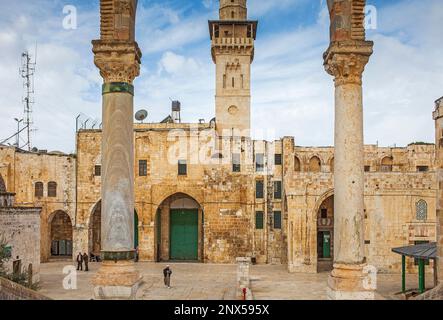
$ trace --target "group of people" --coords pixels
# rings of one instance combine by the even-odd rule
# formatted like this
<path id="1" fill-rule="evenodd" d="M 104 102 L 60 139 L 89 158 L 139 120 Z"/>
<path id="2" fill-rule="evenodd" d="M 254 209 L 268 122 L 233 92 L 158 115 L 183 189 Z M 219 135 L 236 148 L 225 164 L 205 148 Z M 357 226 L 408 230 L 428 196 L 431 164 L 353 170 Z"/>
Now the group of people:
<path id="1" fill-rule="evenodd" d="M 83 264 L 85 265 L 85 269 L 84 272 L 89 271 L 88 265 L 89 261 L 89 257 L 87 253 L 82 254 L 80 251 L 78 255 L 77 256 L 77 260 L 76 258 L 77 264 L 77 271 L 79 271 L 79 270 L 83 271 Z"/>

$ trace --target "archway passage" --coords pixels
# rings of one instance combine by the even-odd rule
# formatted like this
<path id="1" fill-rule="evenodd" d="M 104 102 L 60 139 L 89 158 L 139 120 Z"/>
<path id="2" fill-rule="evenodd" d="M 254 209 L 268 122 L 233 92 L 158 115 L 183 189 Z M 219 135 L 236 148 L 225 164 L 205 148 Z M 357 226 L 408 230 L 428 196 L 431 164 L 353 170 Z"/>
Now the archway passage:
<path id="1" fill-rule="evenodd" d="M 96 256 L 99 256 L 101 252 L 101 201 L 99 201 L 94 208 L 90 218 L 89 229 L 89 252 Z M 134 211 L 134 249 L 138 248 L 139 242 L 139 233 L 138 229 L 139 221 L 138 215 L 136 211 Z"/>
<path id="2" fill-rule="evenodd" d="M 317 272 L 327 272 L 333 270 L 333 252 L 334 230 L 334 196 L 330 196 L 322 202 L 317 213 Z"/>
<path id="3" fill-rule="evenodd" d="M 202 261 L 203 251 L 203 212 L 201 206 L 191 197 L 182 193 L 178 193 L 169 197 L 162 202 L 157 211 L 156 222 L 156 244 L 155 248 L 157 261 Z"/>
<path id="4" fill-rule="evenodd" d="M 68 214 L 62 211 L 56 211 L 53 215 L 50 221 L 50 228 L 51 246 L 50 251 L 52 257 L 72 257 L 72 246 L 73 232 L 71 220 Z"/>

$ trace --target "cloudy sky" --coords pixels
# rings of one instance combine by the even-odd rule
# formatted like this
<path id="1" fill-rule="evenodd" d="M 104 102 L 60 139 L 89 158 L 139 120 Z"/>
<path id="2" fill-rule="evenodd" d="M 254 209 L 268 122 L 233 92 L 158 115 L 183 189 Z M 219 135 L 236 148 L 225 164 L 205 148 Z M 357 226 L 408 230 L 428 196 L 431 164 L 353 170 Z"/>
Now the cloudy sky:
<path id="1" fill-rule="evenodd" d="M 35 90 L 33 146 L 43 149 L 73 152 L 75 148 L 75 119 L 80 113 L 82 118 L 100 119 L 101 107 L 101 79 L 93 63 L 90 40 L 99 38 L 99 1 L 83 0 L 0 0 L 0 140 L 9 136 L 17 130 L 14 118 L 23 116 L 23 89 L 20 74 L 21 52 L 27 50 L 34 52 L 37 43 L 38 49 Z M 296 144 L 306 146 L 333 145 L 333 83 L 322 67 L 322 54 L 328 46 L 328 17 L 324 0 L 281 0 L 277 1 L 249 0 L 249 17 L 260 21 L 252 74 L 252 115 L 253 130 L 268 129 L 265 138 L 271 139 L 286 136 L 295 136 Z M 367 37 L 375 42 L 375 52 L 366 70 L 364 78 L 365 143 L 386 146 L 403 146 L 414 141 L 434 142 L 432 114 L 435 100 L 443 95 L 443 77 L 442 40 L 443 2 L 439 0 L 367 0 L 377 8 L 377 30 L 368 30 Z M 135 82 L 136 90 L 135 109 L 148 109 L 150 121 L 161 121 L 170 112 L 170 98 L 182 101 L 182 118 L 187 122 L 196 122 L 200 119 L 210 120 L 214 115 L 214 66 L 211 59 L 207 20 L 217 18 L 218 0 L 139 0 L 137 20 L 137 39 L 144 55 L 141 75 Z M 77 29 L 69 30 L 63 28 L 64 13 L 62 8 L 72 4 L 77 10 Z"/>

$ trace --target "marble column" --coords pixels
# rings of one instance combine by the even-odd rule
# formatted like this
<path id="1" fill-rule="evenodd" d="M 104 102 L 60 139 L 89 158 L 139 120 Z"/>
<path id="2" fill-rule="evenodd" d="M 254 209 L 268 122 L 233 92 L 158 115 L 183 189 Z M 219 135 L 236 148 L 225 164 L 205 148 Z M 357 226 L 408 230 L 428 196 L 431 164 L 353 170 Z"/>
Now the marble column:
<path id="1" fill-rule="evenodd" d="M 95 55 L 95 64 L 99 68 L 104 81 L 102 89 L 103 98 L 102 113 L 103 126 L 102 135 L 102 228 L 102 253 L 103 263 L 97 275 L 93 280 L 95 299 L 135 299 L 137 289 L 141 278 L 134 265 L 134 175 L 133 171 L 134 159 L 133 108 L 133 98 L 134 92 L 133 81 L 139 73 L 141 53 L 136 42 L 113 40 L 98 40 L 93 42 L 93 51 Z"/>
<path id="2" fill-rule="evenodd" d="M 368 283 L 369 275 L 366 269 L 366 260 L 364 252 L 364 153 L 363 130 L 362 79 L 362 74 L 372 52 L 373 43 L 364 41 L 349 41 L 341 43 L 333 42 L 325 54 L 325 70 L 335 78 L 335 117 L 334 198 L 334 224 L 335 228 L 334 257 L 334 268 L 328 280 L 328 298 L 333 299 L 374 299 L 374 292 L 372 286 Z"/>

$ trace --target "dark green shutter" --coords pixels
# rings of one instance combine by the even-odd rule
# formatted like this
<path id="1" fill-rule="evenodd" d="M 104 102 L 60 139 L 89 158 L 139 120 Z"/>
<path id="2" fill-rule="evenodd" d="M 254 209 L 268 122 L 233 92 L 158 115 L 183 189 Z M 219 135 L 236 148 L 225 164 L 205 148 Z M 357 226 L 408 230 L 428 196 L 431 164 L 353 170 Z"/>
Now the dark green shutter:
<path id="1" fill-rule="evenodd" d="M 275 154 L 275 162 L 274 160 L 275 165 L 282 165 L 282 154 Z"/>
<path id="2" fill-rule="evenodd" d="M 264 223 L 264 213 L 261 211 L 257 211 L 256 214 L 256 229 L 263 229 Z"/>
<path id="3" fill-rule="evenodd" d="M 274 211 L 274 229 L 281 229 L 282 227 L 282 220 L 281 211 Z"/>
<path id="4" fill-rule="evenodd" d="M 179 160 L 178 165 L 178 175 L 187 175 L 187 164 L 186 160 Z"/>
<path id="5" fill-rule="evenodd" d="M 264 182 L 261 180 L 257 180 L 256 183 L 256 198 L 259 199 L 263 199 L 264 195 Z"/>

